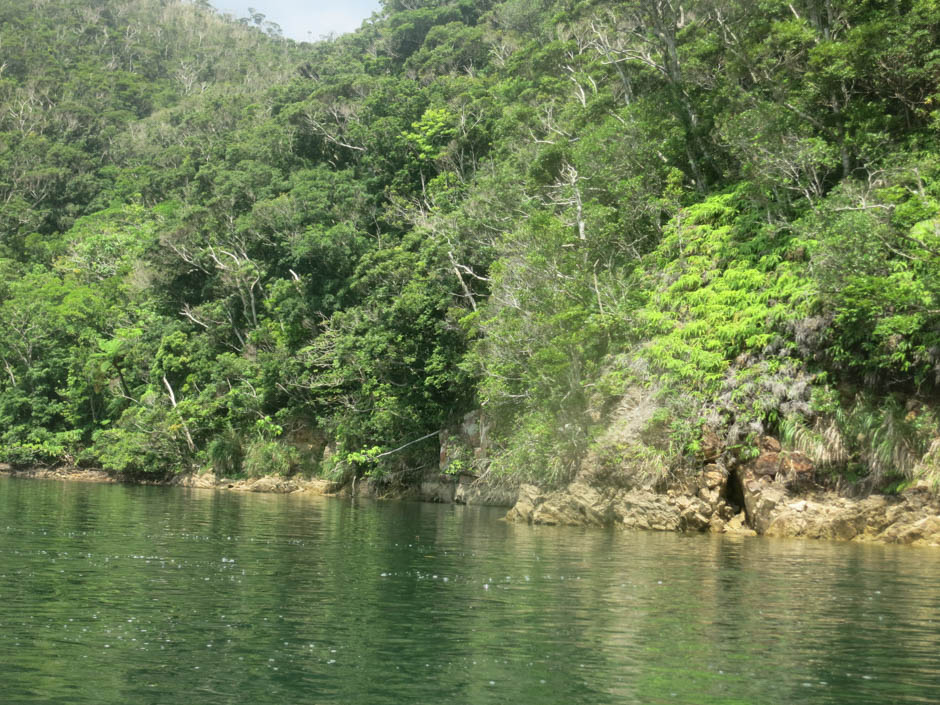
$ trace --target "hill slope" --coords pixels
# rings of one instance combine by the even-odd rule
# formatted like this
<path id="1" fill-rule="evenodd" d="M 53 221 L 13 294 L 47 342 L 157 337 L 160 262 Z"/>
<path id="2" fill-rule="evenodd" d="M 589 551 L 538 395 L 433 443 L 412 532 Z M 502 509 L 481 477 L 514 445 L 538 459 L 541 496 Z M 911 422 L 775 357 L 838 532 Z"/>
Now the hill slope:
<path id="1" fill-rule="evenodd" d="M 938 475 L 940 351 L 940 161 L 937 156 L 940 7 L 931 0 L 885 3 L 714 0 L 635 2 L 390 0 L 356 34 L 303 46 L 188 2 L 48 2 L 0 3 L 0 203 L 0 361 L 0 459 L 22 463 L 70 460 L 127 472 L 185 471 L 209 464 L 224 472 L 314 471 L 406 481 L 438 462 L 436 432 L 481 407 L 491 428 L 491 469 L 513 481 L 563 482 L 584 469 L 585 457 L 612 483 L 655 484 L 695 467 L 705 439 L 733 455 L 748 454 L 761 434 L 773 433 L 814 456 L 821 473 L 883 487 Z M 451 470 L 480 464 L 467 454 Z M 644 413 L 624 402 L 641 395 Z"/>

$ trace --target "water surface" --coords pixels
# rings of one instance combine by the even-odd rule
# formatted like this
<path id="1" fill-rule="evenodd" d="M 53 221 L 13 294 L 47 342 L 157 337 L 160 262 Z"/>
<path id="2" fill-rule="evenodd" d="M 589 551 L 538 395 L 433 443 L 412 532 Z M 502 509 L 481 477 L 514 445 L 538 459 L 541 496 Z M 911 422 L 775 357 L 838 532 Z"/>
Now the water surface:
<path id="1" fill-rule="evenodd" d="M 934 549 L 523 526 L 499 522 L 503 510 L 410 503 L 375 503 L 300 496 L 255 495 L 161 487 L 133 487 L 0 478 L 0 701 L 5 703 L 140 704 L 304 703 L 358 705 L 453 703 L 600 704 L 922 703 L 940 703 L 940 553 Z"/>

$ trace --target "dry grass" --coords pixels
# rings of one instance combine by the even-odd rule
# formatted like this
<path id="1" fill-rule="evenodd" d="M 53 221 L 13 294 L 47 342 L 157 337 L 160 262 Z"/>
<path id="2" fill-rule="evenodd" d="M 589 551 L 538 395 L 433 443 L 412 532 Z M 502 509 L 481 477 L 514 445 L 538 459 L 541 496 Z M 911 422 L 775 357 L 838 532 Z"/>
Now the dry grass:
<path id="1" fill-rule="evenodd" d="M 837 471 L 852 470 L 863 479 L 863 487 L 874 489 L 925 478 L 940 488 L 940 440 L 937 436 L 938 424 L 936 413 L 931 409 L 910 403 L 904 404 L 892 399 L 875 401 L 859 396 L 850 407 L 841 409 L 831 416 L 817 418 L 811 427 L 801 417 L 789 417 L 780 425 L 783 443 L 812 457 L 818 469 Z"/>
<path id="2" fill-rule="evenodd" d="M 784 444 L 812 458 L 816 466 L 821 469 L 830 469 L 844 467 L 849 461 L 851 457 L 839 426 L 834 419 L 826 419 L 818 418 L 812 427 L 807 427 L 800 417 L 799 419 L 787 419 L 781 426 L 781 439 Z"/>
<path id="3" fill-rule="evenodd" d="M 663 485 L 671 479 L 673 474 L 670 461 L 670 453 L 663 448 L 668 445 L 668 430 L 663 427 L 659 418 L 663 411 L 650 390 L 637 386 L 628 389 L 612 414 L 606 430 L 596 439 L 582 464 L 578 478 L 599 486 L 623 488 L 649 488 Z"/>
<path id="4" fill-rule="evenodd" d="M 940 436 L 937 436 L 931 443 L 927 452 L 914 468 L 914 478 L 925 481 L 934 492 L 940 493 Z"/>

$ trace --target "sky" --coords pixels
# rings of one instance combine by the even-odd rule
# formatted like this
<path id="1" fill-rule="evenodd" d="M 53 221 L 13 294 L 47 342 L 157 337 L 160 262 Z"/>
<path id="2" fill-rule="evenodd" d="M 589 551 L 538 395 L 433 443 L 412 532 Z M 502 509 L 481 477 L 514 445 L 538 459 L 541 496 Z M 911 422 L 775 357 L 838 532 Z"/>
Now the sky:
<path id="1" fill-rule="evenodd" d="M 240 18 L 249 16 L 248 9 L 250 7 L 265 15 L 265 20 L 277 23 L 282 29 L 285 36 L 299 41 L 312 41 L 331 33 L 343 33 L 353 31 L 381 5 L 378 0 L 214 0 L 213 5 L 223 12 L 228 13 Z"/>

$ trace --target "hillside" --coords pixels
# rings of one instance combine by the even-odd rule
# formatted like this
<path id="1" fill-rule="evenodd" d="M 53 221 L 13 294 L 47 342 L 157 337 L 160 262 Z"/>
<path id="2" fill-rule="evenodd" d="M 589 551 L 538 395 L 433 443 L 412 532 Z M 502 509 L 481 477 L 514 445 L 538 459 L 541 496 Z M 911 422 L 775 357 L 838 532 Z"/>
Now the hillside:
<path id="1" fill-rule="evenodd" d="M 137 475 L 213 469 L 226 474 L 303 473 L 406 484 L 439 462 L 438 432 L 480 409 L 490 432 L 487 458 L 460 451 L 448 470 L 552 486 L 587 470 L 617 486 L 657 485 L 699 470 L 705 455 L 749 456 L 767 433 L 812 457 L 818 482 L 892 491 L 920 479 L 940 484 L 940 5 L 936 1 L 558 0 L 389 0 L 358 32 L 316 44 L 293 44 L 272 26 L 220 16 L 205 3 L 179 0 L 0 0 L 0 461 L 23 465 L 69 463 Z"/>

